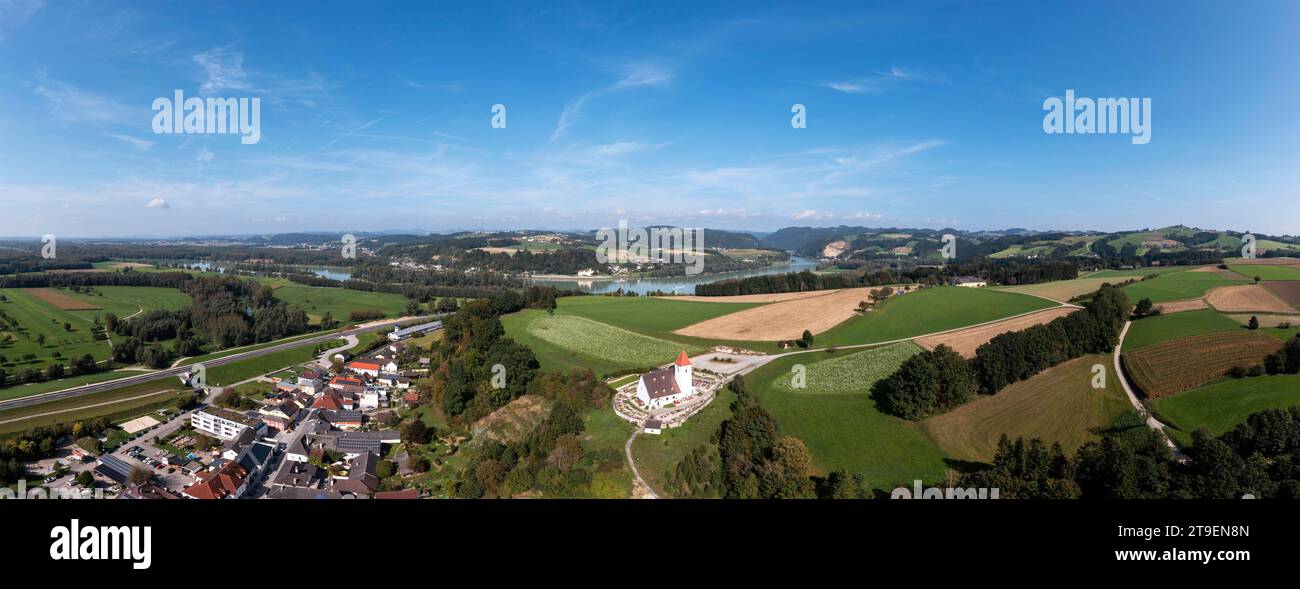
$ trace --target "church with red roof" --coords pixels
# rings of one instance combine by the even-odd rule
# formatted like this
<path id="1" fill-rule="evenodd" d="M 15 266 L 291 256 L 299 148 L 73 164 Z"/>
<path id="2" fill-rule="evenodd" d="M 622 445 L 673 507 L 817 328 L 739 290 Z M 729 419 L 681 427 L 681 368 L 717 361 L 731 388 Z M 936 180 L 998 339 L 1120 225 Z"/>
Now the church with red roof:
<path id="1" fill-rule="evenodd" d="M 637 385 L 637 397 L 646 408 L 654 409 L 663 407 L 689 399 L 694 393 L 692 363 L 683 349 L 675 361 L 670 365 L 655 370 L 642 375 Z"/>

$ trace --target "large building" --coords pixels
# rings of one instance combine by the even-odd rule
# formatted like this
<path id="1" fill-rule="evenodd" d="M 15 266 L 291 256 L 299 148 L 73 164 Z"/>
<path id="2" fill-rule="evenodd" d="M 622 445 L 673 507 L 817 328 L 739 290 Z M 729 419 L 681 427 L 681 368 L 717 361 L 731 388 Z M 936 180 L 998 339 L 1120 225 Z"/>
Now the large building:
<path id="1" fill-rule="evenodd" d="M 683 349 L 673 364 L 642 375 L 637 385 L 637 398 L 648 408 L 659 408 L 686 400 L 693 395 L 693 371 L 691 362 Z"/>
<path id="2" fill-rule="evenodd" d="M 255 432 L 261 430 L 264 426 L 261 420 L 219 407 L 207 407 L 194 413 L 191 418 L 191 425 L 196 429 L 224 440 L 230 440 L 238 437 L 243 430 L 251 428 Z"/>

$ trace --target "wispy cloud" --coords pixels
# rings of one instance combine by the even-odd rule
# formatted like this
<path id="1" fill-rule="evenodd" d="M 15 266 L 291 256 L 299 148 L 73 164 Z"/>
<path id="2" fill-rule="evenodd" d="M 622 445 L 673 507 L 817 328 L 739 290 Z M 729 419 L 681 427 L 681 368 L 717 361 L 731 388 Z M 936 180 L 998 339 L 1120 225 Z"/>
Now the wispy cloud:
<path id="1" fill-rule="evenodd" d="M 8 34 L 20 26 L 45 5 L 44 0 L 0 0 L 0 43 L 4 42 Z"/>
<path id="2" fill-rule="evenodd" d="M 69 83 L 51 78 L 43 71 L 39 71 L 35 77 L 33 92 L 42 98 L 52 114 L 66 121 L 99 125 L 105 125 L 120 122 L 127 116 L 127 109 L 112 98 L 85 91 Z"/>
<path id="3" fill-rule="evenodd" d="M 550 139 L 552 141 L 562 137 L 577 120 L 587 103 L 592 99 L 602 95 L 628 89 L 651 86 L 662 86 L 671 82 L 673 78 L 672 72 L 655 64 L 639 63 L 625 67 L 623 77 L 613 83 L 583 95 L 568 103 L 562 111 Z"/>
<path id="4" fill-rule="evenodd" d="M 950 84 L 948 78 L 941 74 L 893 66 L 887 71 L 877 72 L 869 76 L 823 82 L 823 86 L 840 92 L 852 94 L 877 94 L 903 83 L 914 82 L 937 84 Z"/>
<path id="5" fill-rule="evenodd" d="M 143 151 L 148 150 L 154 146 L 155 142 L 124 134 L 108 132 L 106 135 L 112 138 L 123 142 Z"/>

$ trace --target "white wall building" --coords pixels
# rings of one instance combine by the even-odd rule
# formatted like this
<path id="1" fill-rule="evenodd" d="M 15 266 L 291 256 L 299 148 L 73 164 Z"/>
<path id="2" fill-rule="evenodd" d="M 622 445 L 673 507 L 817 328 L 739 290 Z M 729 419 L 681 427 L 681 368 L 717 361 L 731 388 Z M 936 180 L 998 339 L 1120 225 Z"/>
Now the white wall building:
<path id="1" fill-rule="evenodd" d="M 256 432 L 263 427 L 261 420 L 253 418 L 219 407 L 207 407 L 191 415 L 191 425 L 196 429 L 224 440 L 236 439 L 243 430 L 251 428 Z"/>
<path id="2" fill-rule="evenodd" d="M 659 408 L 686 400 L 693 395 L 693 367 L 684 349 L 673 364 L 642 375 L 637 384 L 637 398 L 648 408 Z"/>

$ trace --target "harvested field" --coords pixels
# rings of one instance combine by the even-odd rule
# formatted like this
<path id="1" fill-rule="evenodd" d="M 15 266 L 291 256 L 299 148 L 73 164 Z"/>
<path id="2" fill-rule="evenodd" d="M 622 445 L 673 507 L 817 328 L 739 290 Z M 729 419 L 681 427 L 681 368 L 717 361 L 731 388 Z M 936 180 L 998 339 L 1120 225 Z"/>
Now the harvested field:
<path id="1" fill-rule="evenodd" d="M 733 313 L 691 325 L 672 332 L 681 335 L 713 339 L 770 341 L 799 338 L 805 329 L 815 334 L 821 333 L 853 317 L 859 302 L 868 298 L 868 293 L 872 288 L 864 288 L 836 290 L 829 294 L 774 303 Z"/>
<path id="2" fill-rule="evenodd" d="M 97 306 L 49 288 L 30 288 L 28 289 L 23 289 L 24 292 L 36 298 L 61 310 L 69 311 L 86 310 L 95 310 L 101 308 Z"/>
<path id="3" fill-rule="evenodd" d="M 1204 309 L 1208 307 L 1207 302 L 1203 299 L 1189 299 L 1191 300 L 1175 301 L 1158 304 L 1153 307 L 1163 314 L 1168 314 L 1196 310 Z"/>
<path id="4" fill-rule="evenodd" d="M 1288 257 L 1272 257 L 1268 258 L 1256 258 L 1252 259 L 1236 258 L 1229 260 L 1224 261 L 1233 264 L 1262 265 L 1283 265 L 1300 266 L 1300 259 Z"/>
<path id="5" fill-rule="evenodd" d="M 1294 307 L 1300 307 L 1300 282 L 1296 281 L 1266 281 L 1261 284 L 1273 295 Z"/>
<path id="6" fill-rule="evenodd" d="M 1122 357 L 1125 368 L 1137 386 L 1150 398 L 1159 398 L 1201 386 L 1224 377 L 1227 370 L 1235 366 L 1250 366 L 1262 362 L 1265 356 L 1282 348 L 1282 342 L 1266 334 L 1255 332 L 1217 332 L 1176 339 L 1124 353 Z"/>
<path id="7" fill-rule="evenodd" d="M 1065 302 L 1074 297 L 1095 292 L 1100 288 L 1103 283 L 1117 283 L 1123 280 L 1114 278 L 1078 278 L 1080 279 L 1058 281 L 1039 284 L 1017 286 L 1004 289 L 1008 291 L 1039 296 L 1058 301 Z"/>
<path id="8" fill-rule="evenodd" d="M 1243 325 L 1247 325 L 1251 317 L 1256 317 L 1261 327 L 1266 328 L 1271 328 L 1278 327 L 1285 323 L 1295 326 L 1300 326 L 1300 314 L 1286 315 L 1262 315 L 1240 314 L 1229 315 L 1229 317 Z"/>
<path id="9" fill-rule="evenodd" d="M 999 334 L 1026 329 L 1032 326 L 1047 323 L 1059 317 L 1067 315 L 1080 309 L 1076 307 L 1057 307 L 981 326 L 915 339 L 916 343 L 929 351 L 941 344 L 945 344 L 964 357 L 969 358 L 974 357 L 977 348 Z"/>
<path id="10" fill-rule="evenodd" d="M 1215 274 L 1223 278 L 1230 280 L 1239 280 L 1243 277 L 1240 274 L 1229 269 L 1222 268 L 1212 265 L 1210 266 L 1203 266 L 1189 271 L 1192 272 L 1203 272 Z"/>
<path id="11" fill-rule="evenodd" d="M 1223 312 L 1246 312 L 1289 313 L 1295 310 L 1294 306 L 1289 304 L 1275 296 L 1262 285 L 1251 284 L 1216 288 L 1208 292 L 1206 296 L 1206 301 L 1217 310 Z"/>

